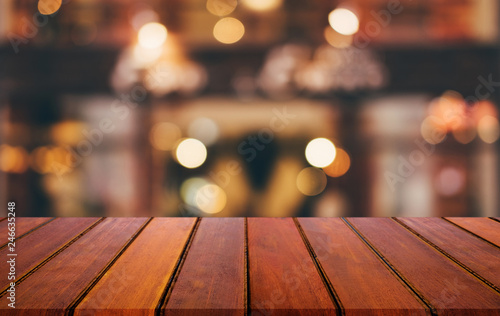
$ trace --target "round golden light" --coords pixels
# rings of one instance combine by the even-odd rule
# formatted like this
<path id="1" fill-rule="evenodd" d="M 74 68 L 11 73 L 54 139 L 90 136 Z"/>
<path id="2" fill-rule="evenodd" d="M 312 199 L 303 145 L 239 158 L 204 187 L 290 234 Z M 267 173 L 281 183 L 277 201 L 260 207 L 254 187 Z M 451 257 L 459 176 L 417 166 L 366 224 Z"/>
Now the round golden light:
<path id="1" fill-rule="evenodd" d="M 239 41 L 243 36 L 245 32 L 244 26 L 238 19 L 227 17 L 219 20 L 215 25 L 213 30 L 213 34 L 216 39 L 220 42 L 226 44 L 231 44 Z"/>
<path id="2" fill-rule="evenodd" d="M 50 15 L 58 11 L 60 8 L 62 4 L 62 0 L 39 0 L 38 3 L 38 9 L 41 14 L 46 15 Z"/>
<path id="3" fill-rule="evenodd" d="M 177 147 L 176 152 L 176 158 L 179 163 L 183 166 L 190 169 L 199 167 L 205 162 L 207 155 L 207 150 L 204 144 L 200 141 L 192 138 L 182 140 Z"/>
<path id="4" fill-rule="evenodd" d="M 488 143 L 492 143 L 498 140 L 500 136 L 500 128 L 498 120 L 494 116 L 486 115 L 480 120 L 477 127 L 479 136 L 484 142 Z"/>
<path id="5" fill-rule="evenodd" d="M 25 149 L 21 147 L 13 147 L 6 144 L 0 145 L 0 170 L 4 172 L 17 173 L 23 173 L 27 167 L 28 155 Z"/>
<path id="6" fill-rule="evenodd" d="M 161 24 L 156 22 L 152 22 L 144 25 L 140 28 L 138 35 L 138 42 L 142 47 L 151 49 L 160 47 L 164 44 L 167 38 L 168 33 L 166 28 Z"/>
<path id="7" fill-rule="evenodd" d="M 331 164 L 324 168 L 323 169 L 323 170 L 328 176 L 333 177 L 339 177 L 343 175 L 349 170 L 351 162 L 350 163 L 350 158 L 346 151 L 342 150 L 344 149 L 337 148 L 336 153 L 336 155 L 334 160 Z"/>
<path id="8" fill-rule="evenodd" d="M 297 177 L 296 182 L 297 187 L 300 192 L 305 195 L 310 196 L 314 196 L 320 194 L 325 189 L 327 182 L 326 176 L 322 170 L 312 167 L 307 167 L 300 172 Z"/>
<path id="9" fill-rule="evenodd" d="M 306 147 L 305 154 L 307 161 L 313 166 L 318 168 L 322 168 L 328 166 L 334 161 L 336 153 L 336 149 L 334 144 L 329 140 L 325 138 L 317 138 L 310 141 Z"/>
<path id="10" fill-rule="evenodd" d="M 201 210 L 206 213 L 213 214 L 217 213 L 223 210 L 225 206 L 227 201 L 227 197 L 224 191 L 218 186 L 214 184 L 206 184 L 197 191 L 196 198 L 196 206 Z"/>
<path id="11" fill-rule="evenodd" d="M 225 16 L 229 14 L 234 11 L 237 5 L 237 0 L 207 0 L 206 7 L 208 11 L 214 15 L 219 16 Z"/>
<path id="12" fill-rule="evenodd" d="M 341 34 L 346 35 L 353 35 L 358 31 L 359 27 L 359 21 L 356 15 L 351 11 L 347 9 L 343 8 L 339 8 L 330 12 L 328 19 L 330 26 L 336 31 Z"/>

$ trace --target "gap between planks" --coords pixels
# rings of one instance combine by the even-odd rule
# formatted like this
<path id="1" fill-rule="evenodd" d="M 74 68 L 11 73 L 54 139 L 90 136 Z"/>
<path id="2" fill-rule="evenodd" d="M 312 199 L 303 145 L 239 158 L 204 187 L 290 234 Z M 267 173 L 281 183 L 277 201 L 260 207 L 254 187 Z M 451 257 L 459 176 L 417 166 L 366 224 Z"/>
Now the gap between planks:
<path id="1" fill-rule="evenodd" d="M 316 254 L 300 224 L 297 218 L 294 217 L 293 220 L 296 227 L 307 249 L 312 261 L 316 268 L 329 294 L 332 301 L 337 309 L 337 314 L 341 315 L 345 315 L 344 309 L 339 297 L 336 292 L 321 264 Z"/>
<path id="2" fill-rule="evenodd" d="M 199 216 L 192 228 L 187 241 L 182 250 L 178 260 L 175 266 L 171 276 L 166 285 L 158 303 L 157 304 L 154 314 L 158 316 L 163 314 L 163 309 L 165 308 L 169 298 L 171 294 L 176 281 L 179 275 L 190 248 L 193 242 L 197 230 L 199 226 L 201 221 Z"/>
<path id="3" fill-rule="evenodd" d="M 16 286 L 23 282 L 27 278 L 34 273 L 67 248 L 103 221 L 104 221 L 105 217 L 102 217 L 79 234 L 55 251 L 30 270 L 25 273 L 20 277 L 16 280 Z M 0 291 L 0 298 L 4 296 L 7 292 L 8 286 Z M 43 224 L 38 227 L 44 226 Z M 29 232 L 35 231 L 34 229 Z M 50 222 L 53 220 L 49 221 Z"/>
<path id="4" fill-rule="evenodd" d="M 249 261 L 248 238 L 248 219 L 246 216 L 244 219 L 244 274 L 245 272 L 244 279 L 244 305 L 245 303 L 244 316 L 251 315 L 250 304 L 250 282 Z"/>
<path id="5" fill-rule="evenodd" d="M 451 221 L 444 217 L 441 217 L 442 219 L 451 224 L 478 238 L 491 245 L 499 249 L 500 249 L 500 246 L 492 242 L 473 232 L 463 227 L 458 224 Z M 496 222 L 500 222 L 495 218 L 491 218 L 491 217 L 487 219 L 490 219 Z"/>
<path id="6" fill-rule="evenodd" d="M 431 315 L 436 316 L 438 315 L 437 310 L 413 284 L 409 280 L 404 277 L 402 273 L 395 268 L 374 245 L 370 243 L 366 237 L 360 232 L 349 222 L 347 218 L 341 218 L 348 227 L 360 238 L 362 242 L 366 244 L 367 246 L 382 262 L 397 278 L 414 296 L 420 302 L 430 311 Z"/>
<path id="7" fill-rule="evenodd" d="M 488 218 L 494 221 L 499 222 L 500 222 L 500 218 L 494 217 L 490 217 Z"/>
<path id="8" fill-rule="evenodd" d="M 34 227 L 17 237 L 15 237 L 14 241 L 18 241 L 17 240 L 22 238 L 34 231 L 40 228 L 57 219 L 58 218 L 52 218 Z M 7 247 L 8 243 L 8 242 L 0 246 L 0 250 L 6 247 Z"/>
<path id="9" fill-rule="evenodd" d="M 461 262 L 457 259 L 441 248 L 410 227 L 395 217 L 391 217 L 391 219 L 399 224 L 411 233 L 433 248 L 453 262 L 462 268 L 467 272 L 476 278 L 481 282 L 488 286 L 498 293 L 500 294 L 500 289 L 492 283 Z M 492 243 L 487 243 L 490 244 Z"/>
<path id="10" fill-rule="evenodd" d="M 76 307 L 92 289 L 99 281 L 103 276 L 112 266 L 125 251 L 153 219 L 151 216 L 130 238 L 115 255 L 104 267 L 96 276 L 80 293 L 69 305 L 66 309 L 66 314 L 73 315 Z"/>

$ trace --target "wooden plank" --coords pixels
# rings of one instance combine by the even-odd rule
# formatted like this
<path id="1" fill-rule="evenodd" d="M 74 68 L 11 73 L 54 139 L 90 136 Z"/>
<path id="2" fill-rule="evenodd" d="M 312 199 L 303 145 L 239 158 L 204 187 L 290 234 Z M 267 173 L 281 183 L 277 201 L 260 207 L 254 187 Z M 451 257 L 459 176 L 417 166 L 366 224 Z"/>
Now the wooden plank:
<path id="1" fill-rule="evenodd" d="M 245 301 L 246 297 L 245 284 L 245 220 L 241 218 L 203 218 L 200 224 L 172 292 L 168 299 L 165 309 L 166 315 L 244 315 L 246 310 Z"/>
<path id="2" fill-rule="evenodd" d="M 292 312 L 297 315 L 307 314 L 322 315 L 331 315 L 336 312 L 336 307 L 310 255 L 292 219 L 288 218 L 248 218 L 248 253 L 250 304 L 252 313 L 267 315 L 288 315 Z"/>
<path id="3" fill-rule="evenodd" d="M 16 309 L 3 310 L 3 315 L 63 315 L 64 311 L 101 272 L 106 266 L 122 249 L 147 220 L 146 218 L 107 218 L 58 255 L 43 266 L 21 283 L 16 285 Z M 5 308 L 9 302 L 6 295 L 0 297 L 0 308 Z"/>
<path id="4" fill-rule="evenodd" d="M 422 241 L 399 224 L 388 218 L 349 218 L 348 220 L 377 250 L 422 296 L 429 301 L 439 314 L 448 315 L 466 314 L 483 315 L 491 315 L 500 312 L 500 295 L 492 289 L 467 272 L 442 254 Z"/>
<path id="5" fill-rule="evenodd" d="M 36 228 L 41 225 L 50 221 L 53 218 L 42 217 L 38 218 L 22 217 L 17 217 L 15 221 L 15 226 L 16 238 L 18 238 L 31 230 Z M 0 222 L 0 248 L 6 246 L 7 242 L 8 232 L 8 225 L 9 221 L 8 220 Z"/>
<path id="6" fill-rule="evenodd" d="M 500 290 L 500 249 L 493 246 L 440 218 L 398 218 L 398 220 L 435 245 L 485 279 L 491 284 Z"/>
<path id="7" fill-rule="evenodd" d="M 43 226 L 21 239 L 16 241 L 15 252 L 17 253 L 16 266 L 16 279 L 18 279 L 26 273 L 35 267 L 46 258 L 54 253 L 68 242 L 77 236 L 83 231 L 98 221 L 100 218 L 58 218 Z M 0 274 L 2 277 L 0 280 L 0 289 L 4 290 L 11 282 L 6 278 L 10 267 L 7 265 L 0 265 Z M 7 247 L 0 250 L 0 258 L 6 258 L 9 251 Z"/>
<path id="8" fill-rule="evenodd" d="M 135 315 L 153 315 L 157 305 L 180 257 L 196 220 L 195 218 L 155 218 L 147 226 L 89 293 L 83 299 L 75 310 L 75 315 L 123 315 L 129 311 Z"/>
<path id="9" fill-rule="evenodd" d="M 459 226 L 496 245 L 500 247 L 500 223 L 493 220 L 486 218 L 482 218 L 448 217 L 445 219 Z"/>
<path id="10" fill-rule="evenodd" d="M 400 315 L 404 313 L 414 315 L 425 315 L 429 309 L 395 276 L 357 235 L 339 218 L 300 218 L 298 220 L 310 244 L 314 250 L 324 270 L 335 290 L 341 302 L 346 315 L 360 314 L 368 312 L 374 315 Z"/>

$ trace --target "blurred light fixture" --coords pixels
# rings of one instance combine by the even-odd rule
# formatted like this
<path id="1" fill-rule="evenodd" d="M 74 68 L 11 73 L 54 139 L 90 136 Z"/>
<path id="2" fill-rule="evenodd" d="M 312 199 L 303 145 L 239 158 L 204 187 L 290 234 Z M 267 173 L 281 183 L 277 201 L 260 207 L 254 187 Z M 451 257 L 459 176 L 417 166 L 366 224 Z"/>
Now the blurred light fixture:
<path id="1" fill-rule="evenodd" d="M 257 11 L 268 11 L 273 10 L 279 8 L 282 4 L 283 0 L 242 0 L 242 4 L 246 7 L 252 10 Z"/>
<path id="2" fill-rule="evenodd" d="M 245 28 L 241 21 L 237 19 L 231 17 L 227 17 L 219 20 L 215 25 L 213 30 L 213 34 L 216 39 L 220 42 L 226 44 L 232 44 L 238 42 L 243 36 L 245 32 Z"/>
<path id="3" fill-rule="evenodd" d="M 314 196 L 319 194 L 324 191 L 327 183 L 327 179 L 326 176 L 322 170 L 312 167 L 307 167 L 300 171 L 297 177 L 296 182 L 297 187 L 300 192 L 305 195 L 310 196 Z"/>
<path id="4" fill-rule="evenodd" d="M 328 19 L 330 26 L 336 31 L 341 34 L 346 35 L 353 35 L 358 31 L 359 27 L 359 21 L 357 16 L 351 11 L 345 8 L 338 8 L 330 12 Z"/>
<path id="5" fill-rule="evenodd" d="M 305 151 L 305 155 L 308 163 L 317 168 L 321 168 L 325 167 L 329 165 L 334 161 L 336 154 L 336 149 L 334 144 L 329 140 L 325 138 L 317 138 L 310 141 L 307 145 Z"/>
<path id="6" fill-rule="evenodd" d="M 173 149 L 175 145 L 181 137 L 181 132 L 180 128 L 176 125 L 172 123 L 166 122 L 162 122 L 154 125 L 151 130 L 150 135 L 150 141 L 152 145 L 155 149 L 163 151 L 167 151 Z"/>
<path id="7" fill-rule="evenodd" d="M 268 53 L 263 67 L 261 70 L 257 81 L 260 88 L 273 97 L 280 98 L 286 98 L 292 96 L 296 91 L 294 79 L 296 72 L 308 62 L 311 54 L 311 48 L 307 46 L 291 43 L 276 47 Z"/>
<path id="8" fill-rule="evenodd" d="M 196 168 L 200 166 L 205 162 L 207 155 L 207 150 L 204 144 L 200 141 L 196 139 L 191 138 L 187 138 L 180 142 L 176 150 L 176 158 L 179 163 L 183 166 L 190 169 Z"/>
<path id="9" fill-rule="evenodd" d="M 287 44 L 270 50 L 258 79 L 259 87 L 272 97 L 290 97 L 300 89 L 315 93 L 322 94 L 337 90 L 352 91 L 364 89 L 380 89 L 386 82 L 386 68 L 375 53 L 367 49 L 358 49 L 351 46 L 344 48 L 336 48 L 329 45 L 323 45 L 319 47 L 311 54 L 311 48 L 303 45 Z"/>
<path id="10" fill-rule="evenodd" d="M 223 210 L 226 205 L 227 199 L 226 194 L 222 188 L 215 184 L 206 184 L 199 189 L 196 194 L 196 206 L 202 211 L 209 214 L 214 214 L 218 213 Z"/>
<path id="11" fill-rule="evenodd" d="M 234 11 L 237 6 L 237 0 L 207 0 L 206 7 L 209 12 L 214 15 L 219 16 L 224 16 L 228 15 Z"/>
<path id="12" fill-rule="evenodd" d="M 477 128 L 479 136 L 483 141 L 490 144 L 498 140 L 500 136 L 500 128 L 499 124 L 498 119 L 489 115 L 485 115 L 479 122 Z"/>
<path id="13" fill-rule="evenodd" d="M 188 136 L 199 140 L 207 146 L 211 145 L 216 142 L 219 136 L 219 129 L 216 123 L 211 119 L 204 117 L 200 117 L 191 122 L 188 129 Z"/>
<path id="14" fill-rule="evenodd" d="M 151 49 L 160 47 L 164 44 L 167 38 L 167 29 L 161 24 L 156 22 L 152 22 L 144 25 L 140 28 L 138 35 L 138 39 L 139 43 L 142 47 Z"/>
<path id="15" fill-rule="evenodd" d="M 41 14 L 45 15 L 49 15 L 53 14 L 59 10 L 62 4 L 62 0 L 39 0 L 38 3 L 38 9 Z"/>
<path id="16" fill-rule="evenodd" d="M 350 163 L 350 158 L 346 151 L 340 148 L 336 148 L 336 152 L 334 161 L 329 165 L 324 168 L 323 169 L 323 170 L 328 176 L 333 177 L 339 177 L 343 175 L 349 170 L 351 162 Z"/>

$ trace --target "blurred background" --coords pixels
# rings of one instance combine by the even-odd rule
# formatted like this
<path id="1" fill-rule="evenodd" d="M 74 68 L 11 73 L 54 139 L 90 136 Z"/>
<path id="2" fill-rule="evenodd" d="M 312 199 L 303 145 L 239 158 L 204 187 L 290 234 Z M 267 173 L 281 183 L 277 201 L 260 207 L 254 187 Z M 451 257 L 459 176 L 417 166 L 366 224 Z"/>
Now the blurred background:
<path id="1" fill-rule="evenodd" d="M 18 216 L 467 216 L 500 216 L 499 145 L 500 64 L 499 3 L 495 0 L 345 0 L 144 0 L 1 0 L 0 13 L 0 206 L 15 200 Z"/>

